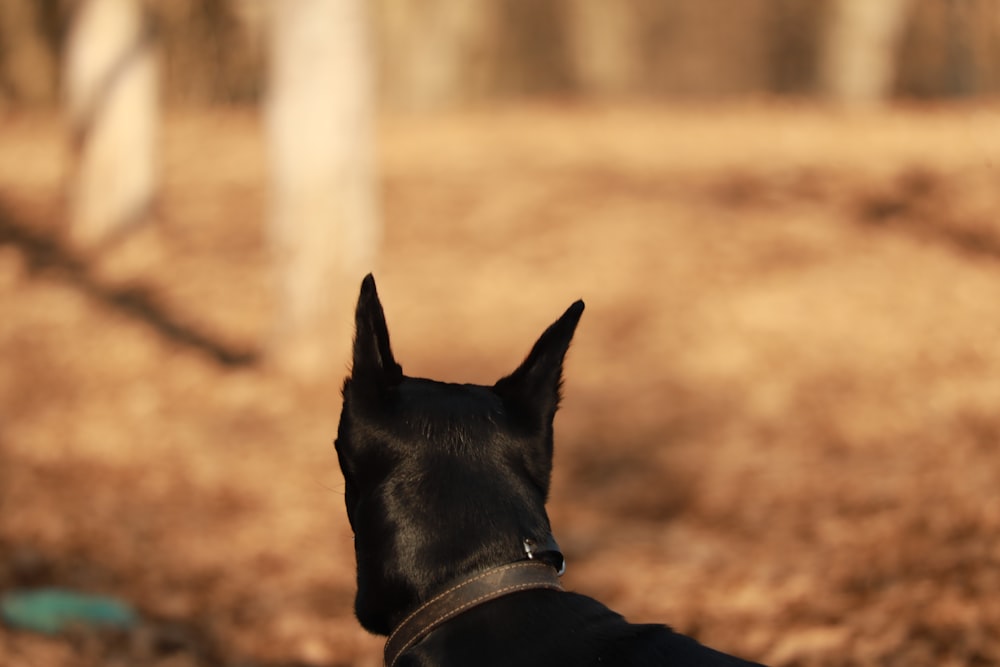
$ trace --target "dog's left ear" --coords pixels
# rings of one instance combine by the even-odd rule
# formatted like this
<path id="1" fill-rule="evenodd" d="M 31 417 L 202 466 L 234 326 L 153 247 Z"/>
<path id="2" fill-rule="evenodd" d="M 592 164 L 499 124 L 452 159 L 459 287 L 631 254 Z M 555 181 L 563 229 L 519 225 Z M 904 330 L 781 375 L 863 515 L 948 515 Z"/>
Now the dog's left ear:
<path id="1" fill-rule="evenodd" d="M 507 405 L 515 409 L 521 417 L 529 419 L 537 427 L 550 427 L 560 399 L 563 361 L 584 308 L 584 301 L 578 300 L 569 307 L 566 312 L 543 333 L 525 360 L 513 373 L 497 382 L 494 389 Z"/>
<path id="2" fill-rule="evenodd" d="M 353 361 L 350 382 L 353 389 L 359 389 L 380 398 L 402 381 L 402 369 L 394 358 L 390 344 L 388 331 L 383 308 L 378 296 L 373 276 L 369 273 L 363 280 L 357 306 L 355 320 L 356 330 L 353 351 Z"/>

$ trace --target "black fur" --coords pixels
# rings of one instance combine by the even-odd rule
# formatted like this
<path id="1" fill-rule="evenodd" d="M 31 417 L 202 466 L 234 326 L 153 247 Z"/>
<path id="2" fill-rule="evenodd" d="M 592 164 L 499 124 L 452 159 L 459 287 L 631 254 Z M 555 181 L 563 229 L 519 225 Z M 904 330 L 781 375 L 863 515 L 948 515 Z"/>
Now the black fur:
<path id="1" fill-rule="evenodd" d="M 459 577 L 524 558 L 523 539 L 544 543 L 551 531 L 545 507 L 549 488 L 553 449 L 553 418 L 559 403 L 563 361 L 585 304 L 579 300 L 542 334 L 522 365 L 492 386 L 446 383 L 405 376 L 392 354 L 386 322 L 371 274 L 364 279 L 356 311 L 356 331 L 352 373 L 343 386 L 344 403 L 335 447 L 345 479 L 347 514 L 355 535 L 358 588 L 355 606 L 358 619 L 367 630 L 386 636 L 412 610 Z M 404 654 L 397 664 L 416 666 L 667 665 L 743 665 L 750 664 L 703 646 L 661 625 L 634 625 L 591 598 L 567 592 L 536 590 L 512 594 L 467 611 L 435 630 Z"/>

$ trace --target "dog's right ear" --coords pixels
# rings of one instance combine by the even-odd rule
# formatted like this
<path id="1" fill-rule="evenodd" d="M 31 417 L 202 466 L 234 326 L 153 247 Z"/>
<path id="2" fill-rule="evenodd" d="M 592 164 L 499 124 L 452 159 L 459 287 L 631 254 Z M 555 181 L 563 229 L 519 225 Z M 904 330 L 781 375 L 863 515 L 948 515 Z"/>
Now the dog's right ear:
<path id="1" fill-rule="evenodd" d="M 494 389 L 508 404 L 514 406 L 523 414 L 532 417 L 538 424 L 550 426 L 559 402 L 564 358 L 584 308 L 584 301 L 578 300 L 569 307 L 565 313 L 544 332 L 522 364 L 510 375 L 497 382 Z"/>
<path id="2" fill-rule="evenodd" d="M 353 390 L 359 390 L 382 397 L 402 381 L 402 368 L 395 360 L 391 350 L 388 331 L 383 308 L 378 296 L 373 275 L 369 273 L 362 282 L 355 318 L 355 335 L 353 351 L 353 362 L 350 383 Z"/>

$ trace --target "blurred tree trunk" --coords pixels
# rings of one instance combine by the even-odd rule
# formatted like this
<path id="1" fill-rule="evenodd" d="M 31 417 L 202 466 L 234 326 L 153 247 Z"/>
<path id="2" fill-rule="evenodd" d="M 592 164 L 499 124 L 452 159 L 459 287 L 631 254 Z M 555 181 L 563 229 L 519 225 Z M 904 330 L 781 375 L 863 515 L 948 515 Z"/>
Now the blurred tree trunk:
<path id="1" fill-rule="evenodd" d="M 80 246 L 88 249 L 114 241 L 133 225 L 149 219 L 157 185 L 158 74 L 151 30 L 141 0 L 80 0 L 75 6 L 65 51 L 64 72 L 65 97 L 75 152 L 75 161 L 70 188 L 70 236 Z"/>
<path id="2" fill-rule="evenodd" d="M 896 78 L 898 49 L 907 18 L 911 0 L 834 0 L 828 26 L 821 73 L 824 92 L 836 102 L 853 107 L 873 106 L 885 102 L 890 95 Z"/>
<path id="3" fill-rule="evenodd" d="M 495 66 L 495 56 L 498 25 L 496 0 L 423 0 L 419 2 L 401 2 L 397 0 L 382 0 L 378 5 L 378 24 L 383 36 L 383 78 L 389 107 L 409 111 L 424 111 L 456 106 L 472 98 L 481 97 L 489 87 Z"/>
<path id="4" fill-rule="evenodd" d="M 271 354 L 279 364 L 299 373 L 326 372 L 322 362 L 333 352 L 347 351 L 347 343 L 337 346 L 335 336 L 349 324 L 354 294 L 364 273 L 373 269 L 380 229 L 376 206 L 373 167 L 373 78 L 368 39 L 369 26 L 366 0 L 272 0 L 269 26 L 271 62 L 267 124 L 271 169 L 272 200 L 269 225 L 276 263 L 278 287 L 278 309 Z"/>
<path id="5" fill-rule="evenodd" d="M 569 27 L 569 49 L 576 86 L 585 93 L 600 97 L 635 93 L 641 79 L 642 38 L 639 13 L 635 3 L 618 0 L 611 2 L 596 2 L 592 0 L 566 0 L 565 5 Z"/>
<path id="6" fill-rule="evenodd" d="M 55 95 L 56 66 L 54 55 L 39 28 L 39 9 L 37 0 L 0 0 L 0 60 L 2 67 L 0 74 L 0 88 L 12 98 L 14 102 L 38 105 L 52 102 Z"/>

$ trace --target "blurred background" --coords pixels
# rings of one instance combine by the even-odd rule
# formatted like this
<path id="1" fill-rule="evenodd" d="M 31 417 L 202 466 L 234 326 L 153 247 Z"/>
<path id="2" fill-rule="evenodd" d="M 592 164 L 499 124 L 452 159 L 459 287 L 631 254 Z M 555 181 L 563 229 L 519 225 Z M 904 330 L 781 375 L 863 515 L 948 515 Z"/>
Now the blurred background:
<path id="1" fill-rule="evenodd" d="M 567 587 L 595 596 L 637 622 L 662 621 L 711 645 L 774 665 L 990 665 L 1000 663 L 1000 312 L 1000 5 L 994 0 L 421 0 L 0 0 L 0 597 L 41 588 L 110 596 L 134 609 L 141 620 L 123 632 L 93 633 L 77 628 L 51 636 L 17 628 L 8 607 L 0 608 L 0 665 L 373 666 L 381 664 L 381 639 L 366 635 L 353 618 L 354 561 L 333 442 L 349 355 L 351 315 L 362 275 L 375 270 L 397 356 L 407 374 L 488 385 L 517 366 L 541 331 L 578 297 L 588 303 L 567 362 L 549 514 L 568 559 Z"/>

